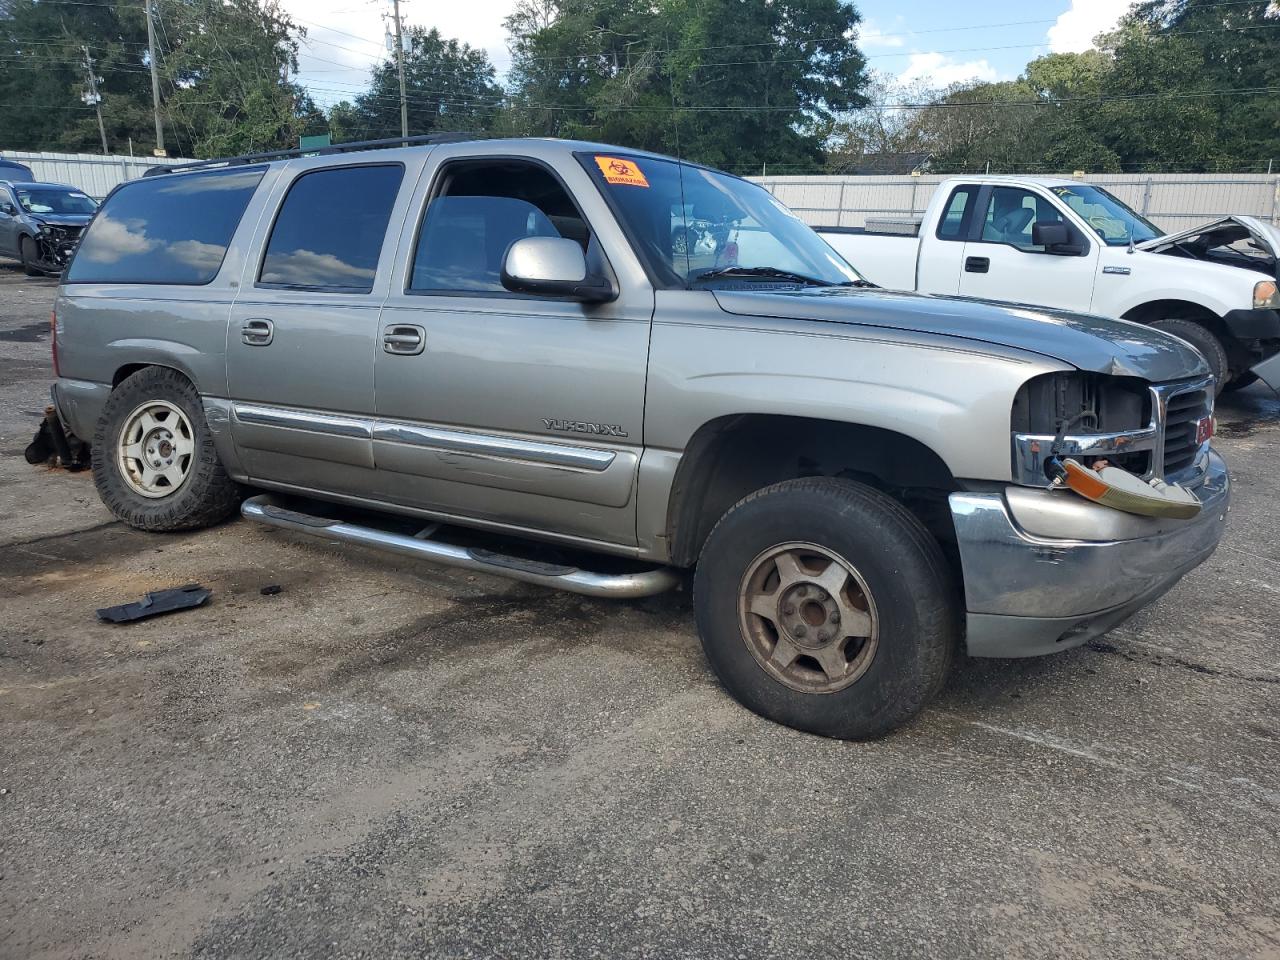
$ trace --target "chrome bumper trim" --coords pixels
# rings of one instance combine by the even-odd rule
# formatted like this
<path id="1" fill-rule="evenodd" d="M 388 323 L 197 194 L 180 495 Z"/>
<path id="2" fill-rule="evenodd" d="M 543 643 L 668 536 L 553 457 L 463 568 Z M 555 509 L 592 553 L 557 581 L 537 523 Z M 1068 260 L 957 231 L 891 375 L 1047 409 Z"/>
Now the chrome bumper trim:
<path id="1" fill-rule="evenodd" d="M 1170 588 L 1180 577 L 1212 554 L 1221 538 L 1229 505 L 1230 485 L 1225 463 L 1210 450 L 1204 480 L 1196 491 L 1204 509 L 1195 519 L 1144 530 L 1119 523 L 1114 529 L 1137 535 L 1127 539 L 1093 540 L 1107 526 L 1095 505 L 1081 498 L 1077 504 L 1056 500 L 1052 516 L 1056 537 L 1036 536 L 1019 525 L 1003 493 L 955 493 L 949 498 L 962 564 L 969 623 L 969 653 L 979 656 L 1022 656 L 1048 652 L 1084 639 L 1062 636 L 1087 623 L 1103 623 L 1102 631 L 1113 614 L 1122 618 Z M 1061 536 L 1073 529 L 1072 513 L 1076 513 L 1075 537 Z M 1044 490 L 1043 497 L 1057 496 Z"/>

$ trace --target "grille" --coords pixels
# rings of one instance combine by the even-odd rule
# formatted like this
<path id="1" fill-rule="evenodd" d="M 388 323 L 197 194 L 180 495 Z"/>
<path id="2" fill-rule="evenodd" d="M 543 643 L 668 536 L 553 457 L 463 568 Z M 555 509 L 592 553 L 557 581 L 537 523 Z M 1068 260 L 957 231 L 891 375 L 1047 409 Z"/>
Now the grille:
<path id="1" fill-rule="evenodd" d="M 1166 417 L 1163 471 L 1165 477 L 1170 477 L 1192 466 L 1199 449 L 1196 439 L 1198 422 L 1211 414 L 1211 395 L 1209 391 L 1201 389 L 1175 394 L 1169 398 Z"/>

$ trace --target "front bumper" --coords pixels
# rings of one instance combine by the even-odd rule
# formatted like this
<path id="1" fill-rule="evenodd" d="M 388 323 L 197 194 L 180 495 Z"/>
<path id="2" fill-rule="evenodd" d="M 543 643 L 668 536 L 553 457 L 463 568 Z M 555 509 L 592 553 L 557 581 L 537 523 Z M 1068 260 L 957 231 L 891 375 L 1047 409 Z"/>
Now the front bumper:
<path id="1" fill-rule="evenodd" d="M 1181 577 L 1210 556 L 1220 540 L 1229 506 L 1230 485 L 1225 463 L 1210 450 L 1202 482 L 1196 490 L 1204 509 L 1192 520 L 1174 521 L 1135 517 L 1090 502 L 1070 492 L 1009 487 L 1007 492 L 951 494 L 950 503 L 962 562 L 967 608 L 967 647 L 971 656 L 1000 657 L 1036 656 L 1077 646 L 1109 630 L 1171 588 Z"/>

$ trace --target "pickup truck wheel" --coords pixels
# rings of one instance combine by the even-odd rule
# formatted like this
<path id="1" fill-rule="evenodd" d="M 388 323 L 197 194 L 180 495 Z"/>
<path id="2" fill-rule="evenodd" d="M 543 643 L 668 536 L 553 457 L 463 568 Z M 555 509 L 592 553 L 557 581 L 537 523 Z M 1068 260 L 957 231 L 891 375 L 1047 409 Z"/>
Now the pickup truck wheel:
<path id="1" fill-rule="evenodd" d="M 694 589 L 695 612 L 704 649 L 715 673 L 734 698 L 764 717 L 794 728 L 843 739 L 869 739 L 888 733 L 918 713 L 944 682 L 958 637 L 957 610 L 951 575 L 938 543 L 912 514 L 891 498 L 863 485 L 841 479 L 811 478 L 783 482 L 750 495 L 728 511 L 709 536 L 698 563 Z"/>
<path id="2" fill-rule="evenodd" d="M 189 380 L 175 370 L 151 366 L 125 379 L 109 396 L 92 445 L 92 472 L 99 496 L 116 517 L 135 528 L 158 531 L 194 529 L 212 525 L 233 514 L 239 502 L 239 487 L 224 471 L 217 456 L 198 392 Z"/>
<path id="3" fill-rule="evenodd" d="M 20 240 L 19 245 L 20 259 L 25 275 L 29 277 L 43 276 L 44 272 L 39 266 L 38 249 L 35 241 L 31 237 L 23 236 Z"/>
<path id="4" fill-rule="evenodd" d="M 1231 378 L 1222 388 L 1222 392 L 1231 392 L 1243 389 L 1255 383 L 1260 379 L 1258 375 L 1251 371 L 1246 371 Z"/>
<path id="5" fill-rule="evenodd" d="M 1166 319 L 1153 322 L 1151 328 L 1179 337 L 1197 349 L 1206 360 L 1216 380 L 1215 395 L 1221 393 L 1225 387 L 1229 376 L 1229 363 L 1225 348 L 1215 334 L 1203 326 L 1193 321 L 1182 319 Z"/>

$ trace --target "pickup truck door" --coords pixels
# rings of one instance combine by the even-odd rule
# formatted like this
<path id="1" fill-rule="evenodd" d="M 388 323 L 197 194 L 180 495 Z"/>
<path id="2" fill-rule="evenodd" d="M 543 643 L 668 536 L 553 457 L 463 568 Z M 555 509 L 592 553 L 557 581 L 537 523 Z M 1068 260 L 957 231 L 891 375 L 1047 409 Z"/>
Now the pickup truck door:
<path id="1" fill-rule="evenodd" d="M 971 226 L 964 248 L 959 293 L 966 296 L 1082 311 L 1090 309 L 1100 250 L 1050 198 L 1023 188 L 997 186 L 985 188 L 980 199 L 979 215 Z M 1031 241 L 1035 222 L 1066 223 L 1082 253 L 1078 255 L 1062 255 L 1048 252 Z"/>
<path id="2" fill-rule="evenodd" d="M 434 149 L 401 236 L 398 266 L 382 316 L 375 360 L 377 420 L 373 443 L 381 499 L 487 525 L 548 531 L 626 546 L 635 545 L 635 487 L 642 442 L 645 383 L 653 293 L 620 231 L 585 172 L 559 150 L 538 161 L 468 144 Z M 507 247 L 519 237 L 558 235 L 599 247 L 617 278 L 621 296 L 611 303 L 589 304 L 507 292 L 499 274 Z"/>
<path id="3" fill-rule="evenodd" d="M 227 365 L 232 435 L 245 470 L 253 480 L 368 497 L 373 487 L 372 437 L 374 408 L 373 355 L 378 338 L 380 309 L 388 287 L 391 260 L 408 197 L 396 200 L 404 175 L 404 164 L 367 162 L 317 168 L 313 161 L 290 162 L 276 182 L 256 230 L 252 250 L 266 250 L 246 264 L 239 294 L 231 308 L 227 341 Z"/>

